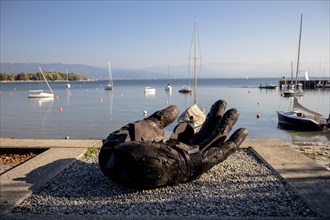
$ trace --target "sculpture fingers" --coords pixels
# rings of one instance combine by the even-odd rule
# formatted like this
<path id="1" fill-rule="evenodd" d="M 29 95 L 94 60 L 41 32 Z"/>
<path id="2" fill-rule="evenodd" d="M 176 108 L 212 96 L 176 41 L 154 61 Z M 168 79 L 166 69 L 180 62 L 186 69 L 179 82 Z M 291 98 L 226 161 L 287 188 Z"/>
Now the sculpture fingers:
<path id="1" fill-rule="evenodd" d="M 202 152 L 213 146 L 220 144 L 218 143 L 223 143 L 227 137 L 228 133 L 232 130 L 232 128 L 238 119 L 240 114 L 238 110 L 233 108 L 227 111 L 226 112 L 218 123 L 216 127 L 212 133 L 209 137 L 205 138 L 205 140 L 198 144 Z"/>
<path id="2" fill-rule="evenodd" d="M 210 169 L 214 166 L 225 160 L 238 149 L 243 142 L 246 138 L 248 134 L 248 130 L 244 128 L 239 128 L 232 134 L 228 140 L 223 143 L 219 143 L 219 145 L 210 148 L 206 151 L 204 152 L 202 157 L 203 159 L 203 172 L 205 172 Z"/>
<path id="3" fill-rule="evenodd" d="M 215 129 L 221 118 L 225 112 L 227 105 L 227 103 L 223 100 L 218 100 L 218 101 L 214 103 L 211 107 L 206 119 L 198 133 L 195 135 L 191 141 L 191 144 L 197 145 L 206 138 L 212 134 L 212 133 Z"/>
<path id="4" fill-rule="evenodd" d="M 179 115 L 180 112 L 178 108 L 174 105 L 170 105 L 170 106 L 162 110 L 157 111 L 155 112 L 147 118 L 143 119 L 149 122 L 153 122 L 155 126 L 159 128 L 159 129 L 163 129 L 164 128 L 175 121 Z"/>
<path id="5" fill-rule="evenodd" d="M 117 130 L 109 134 L 109 135 L 104 141 L 103 139 L 103 144 L 108 144 L 114 145 L 114 143 L 122 143 L 130 141 L 161 141 L 164 137 L 164 133 L 163 128 L 167 126 L 175 121 L 179 114 L 179 110 L 174 104 L 164 109 L 157 111 L 145 119 L 136 121 L 128 124 Z"/>

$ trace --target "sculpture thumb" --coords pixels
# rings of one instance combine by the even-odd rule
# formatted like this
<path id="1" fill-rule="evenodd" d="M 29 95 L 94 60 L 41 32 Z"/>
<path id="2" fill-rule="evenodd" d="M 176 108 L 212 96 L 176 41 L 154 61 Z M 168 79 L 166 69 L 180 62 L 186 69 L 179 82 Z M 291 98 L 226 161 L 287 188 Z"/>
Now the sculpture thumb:
<path id="1" fill-rule="evenodd" d="M 167 126 L 172 123 L 178 118 L 180 111 L 177 106 L 173 105 L 170 105 L 170 106 L 162 110 L 157 111 L 153 113 L 153 114 L 143 120 L 153 122 L 155 126 L 161 129 L 165 128 Z"/>

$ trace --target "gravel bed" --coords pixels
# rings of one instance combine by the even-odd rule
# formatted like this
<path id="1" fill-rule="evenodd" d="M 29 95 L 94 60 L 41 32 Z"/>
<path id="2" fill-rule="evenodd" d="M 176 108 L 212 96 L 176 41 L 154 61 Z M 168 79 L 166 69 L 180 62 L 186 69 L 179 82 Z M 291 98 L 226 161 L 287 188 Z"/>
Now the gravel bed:
<path id="1" fill-rule="evenodd" d="M 131 215 L 168 216 L 254 216 L 285 216 L 289 217 L 310 216 L 316 216 L 290 187 L 279 177 L 248 150 L 241 150 L 232 155 L 224 162 L 214 167 L 199 179 L 189 183 L 176 186 L 166 187 L 149 190 L 138 190 L 129 188 L 116 184 L 102 174 L 99 168 L 96 158 L 78 160 L 42 188 L 39 192 L 32 195 L 13 210 L 13 214 L 22 213 L 51 215 L 49 214 L 64 215 L 68 214 L 81 215 L 87 214 L 100 215 L 125 216 Z"/>

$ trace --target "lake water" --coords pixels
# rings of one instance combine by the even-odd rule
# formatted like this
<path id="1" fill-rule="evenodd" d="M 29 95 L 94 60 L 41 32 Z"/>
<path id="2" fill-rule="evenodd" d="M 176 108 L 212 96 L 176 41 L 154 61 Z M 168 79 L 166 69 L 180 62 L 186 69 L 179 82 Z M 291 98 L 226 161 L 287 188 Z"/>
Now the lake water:
<path id="1" fill-rule="evenodd" d="M 1 83 L 1 127 L 0 136 L 10 138 L 62 139 L 67 136 L 71 139 L 102 139 L 115 130 L 130 122 L 144 118 L 143 112 L 147 111 L 148 115 L 171 104 L 178 106 L 182 112 L 193 103 L 193 96 L 177 93 L 183 84 L 188 84 L 187 80 L 177 79 L 171 81 L 172 93 L 165 92 L 165 86 L 168 80 L 114 80 L 114 91 L 103 90 L 106 81 L 81 82 L 70 82 L 71 89 L 65 89 L 65 82 L 49 82 L 55 94 L 54 100 L 38 99 L 31 99 L 27 97 L 29 89 L 40 89 L 40 82 L 19 82 Z M 198 79 L 198 105 L 207 112 L 215 101 L 222 99 L 226 100 L 229 108 L 236 108 L 242 113 L 234 128 L 243 127 L 248 128 L 249 134 L 248 138 L 278 138 L 282 140 L 291 142 L 300 141 L 319 141 L 323 142 L 330 141 L 330 132 L 302 132 L 282 130 L 277 128 L 278 121 L 276 111 L 281 110 L 289 110 L 292 103 L 292 98 L 282 97 L 278 89 L 274 90 L 260 90 L 257 85 L 261 84 L 272 83 L 277 85 L 279 79 Z M 304 96 L 298 99 L 301 104 L 328 117 L 330 109 L 330 90 L 305 90 Z M 156 88 L 155 95 L 148 96 L 144 94 L 144 86 L 151 86 Z M 164 129 L 169 133 L 175 127 L 176 122 Z M 258 120 L 256 114 L 262 115 Z M 62 111 L 58 110 L 61 106 Z M 46 89 L 46 85 L 42 86 Z"/>

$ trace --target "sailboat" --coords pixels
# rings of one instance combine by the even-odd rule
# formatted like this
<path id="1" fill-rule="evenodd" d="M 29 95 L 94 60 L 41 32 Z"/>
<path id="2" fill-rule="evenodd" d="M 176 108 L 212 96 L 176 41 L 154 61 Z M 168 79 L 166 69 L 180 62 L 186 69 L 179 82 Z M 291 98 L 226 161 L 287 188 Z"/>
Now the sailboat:
<path id="1" fill-rule="evenodd" d="M 50 91 L 51 92 L 45 92 L 41 89 L 42 90 L 29 90 L 28 98 L 54 98 L 54 93 L 47 81 L 47 80 L 43 73 L 41 69 L 41 67 L 39 67 L 39 69 L 43 79 L 44 79 Z"/>
<path id="2" fill-rule="evenodd" d="M 322 115 L 307 108 L 303 106 L 298 102 L 297 97 L 294 97 L 293 106 L 293 110 L 288 112 L 278 111 L 278 124 L 279 128 L 295 130 L 302 131 L 316 131 L 324 129 L 329 128 L 330 124 L 330 119 L 325 119 Z"/>
<path id="3" fill-rule="evenodd" d="M 185 110 L 178 118 L 178 122 L 181 123 L 186 123 L 190 125 L 193 129 L 195 133 L 198 132 L 204 122 L 206 117 L 204 112 L 198 107 L 197 102 L 197 26 L 196 17 L 194 20 L 194 34 L 193 39 L 194 39 L 193 43 L 194 49 L 194 59 L 193 57 L 194 63 L 194 88 L 193 90 L 194 104 Z"/>
<path id="4" fill-rule="evenodd" d="M 329 123 L 322 115 L 307 108 L 301 105 L 298 101 L 296 96 L 302 94 L 302 89 L 299 90 L 299 85 L 297 82 L 297 77 L 299 70 L 299 55 L 300 51 L 301 33 L 301 27 L 303 15 L 301 13 L 300 32 L 299 40 L 298 57 L 296 75 L 296 86 L 292 93 L 294 96 L 292 111 L 285 112 L 281 111 L 277 111 L 278 119 L 278 124 L 279 128 L 290 129 L 302 131 L 315 131 L 323 129 L 329 127 Z"/>
<path id="5" fill-rule="evenodd" d="M 109 62 L 109 81 L 107 85 L 105 86 L 105 90 L 112 90 L 113 88 L 112 74 L 111 69 L 110 60 Z"/>
<path id="6" fill-rule="evenodd" d="M 68 81 L 68 72 L 66 68 L 67 81 L 66 79 L 66 88 L 70 88 L 71 86 Z"/>
<path id="7" fill-rule="evenodd" d="M 286 96 L 303 96 L 302 84 L 300 82 L 298 85 L 298 78 L 299 68 L 300 52 L 301 40 L 302 26 L 302 22 L 303 16 L 301 13 L 300 26 L 299 42 L 298 49 L 297 65 L 296 72 L 296 78 L 295 85 L 289 88 L 284 91 L 283 90 L 283 95 Z M 293 72 L 292 69 L 292 62 L 291 65 L 291 72 Z"/>
<path id="8" fill-rule="evenodd" d="M 171 93 L 172 91 L 172 87 L 169 82 L 168 82 L 166 86 L 165 87 L 165 91 Z M 169 77 L 169 65 L 168 67 L 168 79 Z"/>

